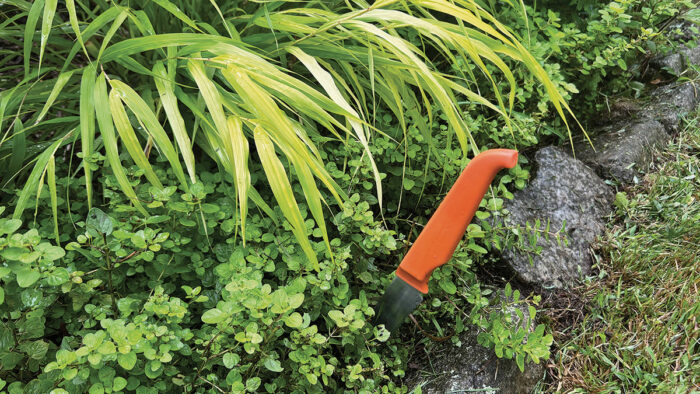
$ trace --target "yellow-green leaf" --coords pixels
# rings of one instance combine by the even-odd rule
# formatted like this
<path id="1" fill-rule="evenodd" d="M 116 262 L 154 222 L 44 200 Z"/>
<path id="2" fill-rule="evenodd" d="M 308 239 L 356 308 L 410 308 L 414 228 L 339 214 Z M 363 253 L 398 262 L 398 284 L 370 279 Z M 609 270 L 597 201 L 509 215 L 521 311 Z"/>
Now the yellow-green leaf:
<path id="1" fill-rule="evenodd" d="M 43 58 L 44 53 L 46 46 L 52 27 L 53 20 L 55 15 L 57 4 L 57 0 L 46 0 L 44 5 L 43 14 L 40 45 L 39 60 L 38 68 L 40 69 Z"/>
<path id="2" fill-rule="evenodd" d="M 128 12 L 126 10 L 122 10 L 116 17 L 112 25 L 103 38 L 101 46 L 98 53 L 97 60 L 99 62 L 104 51 L 107 47 L 111 39 L 120 27 L 121 25 L 128 16 Z"/>
<path id="3" fill-rule="evenodd" d="M 265 173 L 278 204 L 285 217 L 292 227 L 292 231 L 307 257 L 316 271 L 321 270 L 315 253 L 312 248 L 306 233 L 306 228 L 293 193 L 292 188 L 283 165 L 277 156 L 275 152 L 274 144 L 262 127 L 259 126 L 254 129 L 254 138 L 258 154 L 260 158 Z"/>
<path id="4" fill-rule="evenodd" d="M 151 184 L 159 189 L 164 188 L 158 177 L 155 173 L 144 152 L 143 148 L 139 142 L 130 122 L 127 114 L 117 91 L 112 89 L 109 95 L 109 105 L 113 121 L 115 126 L 124 145 L 137 166 L 144 171 L 144 174 Z"/>
<path id="5" fill-rule="evenodd" d="M 82 47 L 85 55 L 89 60 L 89 56 L 83 40 L 82 36 L 78 22 L 74 0 L 66 0 L 66 7 L 68 11 L 69 17 L 69 21 L 74 32 L 76 36 L 78 42 Z"/>
<path id="6" fill-rule="evenodd" d="M 370 161 L 377 190 L 377 196 L 380 209 L 382 209 L 382 187 L 379 172 L 374 159 L 370 151 L 367 137 L 361 123 L 356 120 L 359 116 L 355 110 L 349 105 L 336 85 L 331 75 L 319 65 L 315 59 L 298 48 L 292 47 L 287 50 L 300 60 L 322 86 L 330 98 L 355 118 L 347 118 L 351 125 L 363 147 L 367 156 Z"/>
<path id="7" fill-rule="evenodd" d="M 316 185 L 313 175 L 309 169 L 293 152 L 289 157 L 294 166 L 298 178 L 305 196 L 307 203 L 317 225 L 321 231 L 327 249 L 332 259 L 332 253 L 322 209 L 322 203 L 323 199 Z"/>
<path id="8" fill-rule="evenodd" d="M 155 3 L 192 28 L 198 31 L 201 31 L 197 26 L 195 22 L 191 19 L 175 5 L 168 0 L 153 0 L 154 4 Z"/>
<path id="9" fill-rule="evenodd" d="M 46 115 L 60 93 L 61 91 L 75 71 L 73 70 L 59 74 L 58 78 L 57 78 L 53 88 L 45 102 L 43 107 L 34 123 L 34 124 L 38 124 Z"/>
<path id="10" fill-rule="evenodd" d="M 29 76 L 31 56 L 31 52 L 33 45 L 33 38 L 36 31 L 36 25 L 45 3 L 45 0 L 37 0 L 32 3 L 25 23 L 23 57 L 24 62 L 25 78 Z"/>
<path id="11" fill-rule="evenodd" d="M 93 153 L 93 149 L 95 134 L 94 90 L 96 74 L 96 68 L 94 64 L 90 64 L 84 68 L 81 80 L 79 112 L 80 116 L 80 134 L 81 146 L 83 157 L 83 168 L 85 175 L 88 209 L 92 208 L 92 171 L 87 160 Z"/>
<path id="12" fill-rule="evenodd" d="M 105 149 L 107 159 L 120 187 L 126 196 L 131 200 L 134 205 L 143 215 L 147 216 L 147 213 L 138 199 L 127 177 L 119 157 L 118 144 L 114 130 L 110 113 L 109 102 L 109 98 L 107 93 L 106 78 L 105 74 L 101 73 L 97 79 L 95 86 L 94 96 L 94 100 L 96 116 L 100 131 L 103 138 Z"/>
<path id="13" fill-rule="evenodd" d="M 232 166 L 232 174 L 238 197 L 241 222 L 241 228 L 245 246 L 245 223 L 247 212 L 248 189 L 250 184 L 250 176 L 248 168 L 248 142 L 243 133 L 241 120 L 236 117 L 232 116 L 228 118 L 226 131 L 229 135 L 223 135 L 224 142 L 229 160 L 229 162 Z"/>
<path id="14" fill-rule="evenodd" d="M 118 93 L 120 98 L 130 109 L 142 125 L 145 130 L 151 135 L 156 145 L 166 158 L 172 167 L 176 176 L 185 190 L 189 190 L 185 175 L 179 160 L 179 157 L 172 143 L 153 112 L 142 98 L 133 89 L 123 82 L 116 80 L 110 80 L 110 84 Z"/>
<path id="15" fill-rule="evenodd" d="M 154 80 L 164 109 L 178 146 L 192 183 L 196 183 L 194 154 L 192 150 L 192 144 L 185 127 L 184 121 L 178 108 L 177 101 L 174 91 L 173 82 L 164 67 L 162 63 L 156 63 L 153 69 L 153 73 L 157 76 Z"/>
<path id="16" fill-rule="evenodd" d="M 40 190 L 41 181 L 45 172 L 48 162 L 61 144 L 62 140 L 57 140 L 52 144 L 37 158 L 32 171 L 27 179 L 16 203 L 12 218 L 15 219 L 21 219 L 22 214 L 27 205 L 32 190 Z"/>
<path id="17" fill-rule="evenodd" d="M 51 207 L 53 216 L 54 232 L 57 245 L 60 245 L 60 241 L 58 225 L 57 195 L 56 181 L 55 172 L 55 162 L 54 155 L 51 155 L 47 167 L 47 172 L 48 176 L 47 181 L 49 186 L 49 190 L 51 202 Z"/>

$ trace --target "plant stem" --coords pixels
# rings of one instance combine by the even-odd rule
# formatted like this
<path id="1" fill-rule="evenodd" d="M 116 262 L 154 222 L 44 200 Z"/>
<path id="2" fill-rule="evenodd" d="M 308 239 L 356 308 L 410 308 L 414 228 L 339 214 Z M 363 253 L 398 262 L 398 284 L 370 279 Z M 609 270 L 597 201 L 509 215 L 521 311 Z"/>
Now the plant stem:
<path id="1" fill-rule="evenodd" d="M 113 283 L 112 276 L 112 264 L 110 256 L 108 250 L 104 255 L 106 260 L 108 279 L 108 283 L 109 287 L 112 306 L 114 312 L 116 317 L 117 309 L 116 300 L 115 300 Z M 103 234 L 103 239 L 106 246 L 106 240 Z"/>

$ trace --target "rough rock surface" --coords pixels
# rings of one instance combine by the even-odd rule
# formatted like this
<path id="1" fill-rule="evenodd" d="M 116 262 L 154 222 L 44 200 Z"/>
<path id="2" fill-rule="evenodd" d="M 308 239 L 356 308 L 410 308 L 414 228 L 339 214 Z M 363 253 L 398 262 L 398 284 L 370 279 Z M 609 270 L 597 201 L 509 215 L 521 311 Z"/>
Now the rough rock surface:
<path id="1" fill-rule="evenodd" d="M 592 138 L 592 143 L 596 150 L 594 151 L 588 141 L 583 141 L 575 146 L 576 157 L 593 168 L 602 176 L 615 179 L 623 183 L 635 183 L 635 177 L 639 174 L 639 170 L 645 170 L 652 160 L 652 148 L 666 144 L 670 137 L 661 123 L 651 119 L 642 119 L 629 123 L 611 127 L 606 132 L 599 134 Z"/>
<path id="2" fill-rule="evenodd" d="M 669 133 L 677 133 L 680 123 L 682 117 L 694 110 L 700 101 L 700 87 L 692 82 L 682 83 L 683 84 L 665 86 L 654 92 L 650 102 L 641 113 L 642 117 L 659 121 Z"/>
<path id="3" fill-rule="evenodd" d="M 680 50 L 676 52 L 663 56 L 659 56 L 653 59 L 652 60 L 650 65 L 654 68 L 670 72 L 672 74 L 677 76 L 683 73 L 688 67 L 688 65 L 695 65 L 700 64 L 700 47 L 689 48 L 683 45 Z"/>
<path id="4" fill-rule="evenodd" d="M 651 102 L 641 114 L 643 117 L 657 120 L 664 125 L 669 134 L 677 132 L 682 116 L 695 109 L 700 101 L 700 93 L 696 84 L 691 82 L 680 84 L 673 84 L 659 88 L 652 94 Z M 670 40 L 678 44 L 678 48 L 670 53 L 654 57 L 649 64 L 652 74 L 667 72 L 677 76 L 683 74 L 691 65 L 700 66 L 700 45 L 698 45 L 698 36 L 697 32 L 700 26 L 686 20 L 678 20 L 667 27 L 666 31 L 668 32 Z"/>
<path id="5" fill-rule="evenodd" d="M 679 48 L 668 54 L 659 55 L 651 59 L 650 65 L 652 69 L 669 71 L 672 74 L 677 76 L 683 73 L 691 64 L 696 65 L 700 64 L 700 46 L 690 46 L 681 44 Z M 666 31 L 671 33 L 669 39 L 677 43 L 690 42 L 698 38 L 691 27 L 700 28 L 689 21 L 679 21 L 667 27 Z"/>
<path id="6" fill-rule="evenodd" d="M 539 254 L 532 254 L 518 248 L 504 250 L 502 256 L 504 261 L 523 282 L 550 287 L 564 288 L 591 271 L 591 259 L 588 252 L 591 242 L 605 229 L 605 218 L 612 210 L 613 192 L 597 175 L 594 171 L 558 147 L 545 147 L 536 152 L 535 159 L 538 167 L 536 176 L 524 190 L 516 193 L 513 200 L 508 201 L 505 205 L 510 214 L 506 221 L 507 225 L 525 228 L 526 223 L 534 224 L 539 218 L 542 231 L 546 223 L 550 222 L 550 232 L 555 232 L 561 229 L 566 221 L 564 236 L 569 242 L 558 242 L 556 237 L 539 237 L 537 243 L 542 248 Z M 531 256 L 533 264 L 529 264 Z"/>
<path id="7" fill-rule="evenodd" d="M 655 58 L 651 60 L 650 66 L 654 68 L 654 69 L 667 71 L 674 75 L 679 75 L 686 69 L 684 56 L 680 53 L 672 53 L 665 56 L 660 56 Z"/>
<path id="8" fill-rule="evenodd" d="M 635 183 L 635 176 L 639 176 L 639 171 L 646 169 L 652 159 L 652 148 L 664 146 L 670 138 L 669 134 L 677 133 L 681 123 L 681 118 L 695 109 L 700 102 L 700 93 L 696 90 L 700 88 L 689 82 L 661 87 L 653 93 L 649 103 L 632 118 L 608 126 L 593 133 L 592 140 L 595 152 L 587 141 L 581 141 L 575 145 L 576 157 L 596 170 L 601 176 L 614 179 L 627 184 Z"/>
<path id="9" fill-rule="evenodd" d="M 524 372 L 520 372 L 514 360 L 500 359 L 495 355 L 494 351 L 481 346 L 477 341 L 477 330 L 467 330 L 460 338 L 462 343 L 461 347 L 456 347 L 449 343 L 438 345 L 430 354 L 432 368 L 426 374 L 409 378 L 409 387 L 421 386 L 422 392 L 431 394 L 468 392 L 475 391 L 486 393 L 510 394 L 531 393 L 536 385 L 544 377 L 544 364 L 527 364 Z M 523 312 L 527 317 L 527 311 L 523 308 Z"/>

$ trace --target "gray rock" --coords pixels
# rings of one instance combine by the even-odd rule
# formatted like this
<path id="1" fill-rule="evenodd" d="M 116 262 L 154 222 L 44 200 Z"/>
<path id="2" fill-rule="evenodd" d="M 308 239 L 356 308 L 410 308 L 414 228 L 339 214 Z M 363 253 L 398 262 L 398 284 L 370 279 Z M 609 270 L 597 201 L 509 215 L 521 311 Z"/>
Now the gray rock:
<path id="1" fill-rule="evenodd" d="M 691 82 L 682 83 L 682 84 L 663 86 L 653 93 L 650 102 L 640 113 L 643 118 L 658 120 L 664 126 L 667 132 L 672 133 L 678 132 L 681 118 L 695 109 L 700 101 L 700 92 L 698 92 L 698 86 Z"/>
<path id="2" fill-rule="evenodd" d="M 682 117 L 696 108 L 699 102 L 698 88 L 692 81 L 680 84 L 673 84 L 661 87 L 652 94 L 650 104 L 640 113 L 643 117 L 657 120 L 662 123 L 669 134 L 678 132 L 680 121 Z M 650 61 L 651 73 L 665 70 L 676 76 L 683 74 L 691 65 L 700 67 L 700 45 L 698 45 L 698 34 L 699 26 L 687 20 L 679 19 L 667 26 L 666 30 L 669 41 L 677 43 L 677 47 L 670 53 L 657 56 Z"/>
<path id="3" fill-rule="evenodd" d="M 695 66 L 700 65 L 700 46 L 696 46 L 692 48 L 685 47 L 680 53 L 685 61 L 686 66 L 694 65 Z"/>
<path id="4" fill-rule="evenodd" d="M 653 69 L 666 71 L 677 77 L 687 70 L 690 65 L 700 65 L 700 47 L 689 48 L 689 47 L 683 45 L 676 51 L 669 54 L 655 57 L 651 60 L 650 65 Z"/>
<path id="5" fill-rule="evenodd" d="M 506 220 L 507 226 L 525 228 L 527 222 L 534 226 L 535 220 L 540 220 L 541 224 L 540 230 L 544 230 L 546 222 L 550 222 L 550 232 L 556 232 L 562 229 L 565 221 L 565 236 L 568 242 L 560 242 L 554 237 L 539 236 L 536 245 L 542 248 L 539 254 L 530 253 L 520 248 L 505 249 L 502 255 L 504 263 L 514 271 L 519 279 L 527 283 L 549 287 L 564 288 L 590 272 L 591 260 L 589 253 L 590 244 L 605 228 L 605 218 L 612 210 L 613 192 L 590 168 L 558 147 L 544 147 L 536 153 L 535 158 L 538 168 L 536 176 L 524 190 L 517 192 L 512 200 L 506 202 L 505 207 L 510 213 Z"/>
<path id="6" fill-rule="evenodd" d="M 512 394 L 531 393 L 544 375 L 544 359 L 538 364 L 526 364 L 524 372 L 520 372 L 514 360 L 499 359 L 492 350 L 479 345 L 477 341 L 477 329 L 465 331 L 460 337 L 461 347 L 456 347 L 450 343 L 437 344 L 430 352 L 431 368 L 420 375 L 410 377 L 407 382 L 409 387 L 421 386 L 422 392 L 431 394 L 467 392 L 471 390 L 487 393 Z M 527 309 L 522 308 L 524 315 L 528 315 Z M 516 324 L 518 318 L 514 315 Z"/>
<path id="7" fill-rule="evenodd" d="M 648 119 L 643 119 L 618 126 L 592 137 L 592 143 L 596 150 L 594 151 L 588 141 L 583 141 L 575 146 L 576 157 L 594 169 L 604 177 L 611 178 L 627 184 L 635 183 L 635 179 L 639 174 L 639 170 L 646 170 L 652 159 L 652 148 L 665 145 L 670 137 L 666 132 L 664 127 L 659 121 Z"/>
<path id="8" fill-rule="evenodd" d="M 668 72 L 674 75 L 679 75 L 686 69 L 684 57 L 679 53 L 671 53 L 664 56 L 659 56 L 652 59 L 650 66 L 658 70 L 663 70 Z"/>
<path id="9" fill-rule="evenodd" d="M 687 70 L 689 65 L 700 65 L 700 46 L 690 45 L 690 46 L 683 44 L 694 41 L 698 38 L 696 32 L 699 27 L 691 22 L 679 20 L 668 26 L 666 30 L 669 41 L 677 43 L 678 47 L 670 53 L 656 56 L 650 60 L 650 68 L 658 71 L 663 70 L 667 71 L 676 76 L 680 75 Z"/>

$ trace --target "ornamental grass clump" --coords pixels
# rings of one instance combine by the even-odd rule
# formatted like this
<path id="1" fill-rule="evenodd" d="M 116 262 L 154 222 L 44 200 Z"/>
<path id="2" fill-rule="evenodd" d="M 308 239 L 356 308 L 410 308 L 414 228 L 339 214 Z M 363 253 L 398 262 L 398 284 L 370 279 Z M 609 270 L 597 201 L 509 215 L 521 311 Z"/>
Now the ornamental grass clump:
<path id="1" fill-rule="evenodd" d="M 80 156 L 75 165 L 83 179 L 89 206 L 94 200 L 94 178 L 102 173 L 95 163 L 102 154 L 135 212 L 147 215 L 142 196 L 136 195 L 126 174 L 125 159 L 136 164 L 153 187 L 163 188 L 150 163 L 165 159 L 176 173 L 179 188 L 185 192 L 197 180 L 196 155 L 206 155 L 233 178 L 241 230 L 244 234 L 250 202 L 270 215 L 271 207 L 260 196 L 260 188 L 270 188 L 284 217 L 291 226 L 312 267 L 317 268 L 317 258 L 310 247 L 293 191 L 291 171 L 303 189 L 303 196 L 329 247 L 323 204 L 340 203 L 347 197 L 325 170 L 319 147 L 311 141 L 315 134 L 344 141 L 352 137 L 364 146 L 363 159 L 371 163 L 380 210 L 383 202 L 382 177 L 368 146 L 374 134 L 383 132 L 374 126 L 377 107 L 388 108 L 407 134 L 407 120 L 433 116 L 433 106 L 443 115 L 464 156 L 479 149 L 456 102 L 476 103 L 504 117 L 513 134 L 519 131 L 509 122 L 518 83 L 509 65 L 522 64 L 544 88 L 547 96 L 562 119 L 570 111 L 556 85 L 515 35 L 473 0 L 378 1 L 372 4 L 335 2 L 194 2 L 159 0 L 140 4 L 97 1 L 93 3 L 13 0 L 6 3 L 2 39 L 10 45 L 5 53 L 0 110 L 2 185 L 16 184 L 23 189 L 14 207 L 13 218 L 20 218 L 43 180 L 55 191 L 55 156 L 67 146 Z M 433 66 L 440 61 L 473 63 L 474 67 L 445 74 Z M 251 159 L 262 164 L 266 181 L 253 186 L 249 167 Z M 429 127 L 432 119 L 415 123 L 427 140 L 434 132 Z M 509 88 L 503 94 L 495 81 L 506 80 Z M 323 200 L 319 188 L 327 190 L 333 199 Z"/>

